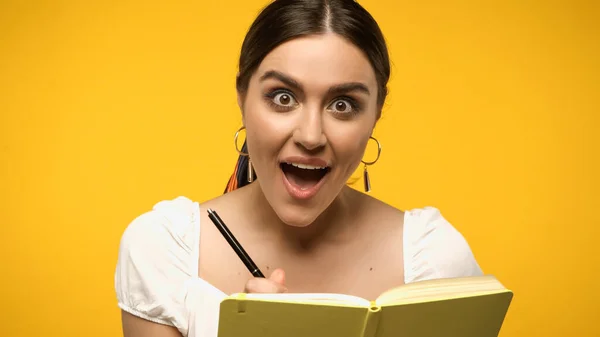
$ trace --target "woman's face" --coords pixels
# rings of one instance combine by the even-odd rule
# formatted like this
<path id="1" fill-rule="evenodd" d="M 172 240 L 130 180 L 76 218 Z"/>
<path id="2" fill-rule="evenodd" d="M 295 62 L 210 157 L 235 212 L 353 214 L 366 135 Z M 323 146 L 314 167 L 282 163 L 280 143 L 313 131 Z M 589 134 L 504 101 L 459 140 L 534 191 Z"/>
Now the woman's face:
<path id="1" fill-rule="evenodd" d="M 282 44 L 267 55 L 251 78 L 245 97 L 239 98 L 242 109 L 249 153 L 261 188 L 266 198 L 280 219 L 288 225 L 300 227 L 310 225 L 336 198 L 360 162 L 378 116 L 377 85 L 375 74 L 366 56 L 354 45 L 337 35 L 330 33 L 295 39 Z"/>

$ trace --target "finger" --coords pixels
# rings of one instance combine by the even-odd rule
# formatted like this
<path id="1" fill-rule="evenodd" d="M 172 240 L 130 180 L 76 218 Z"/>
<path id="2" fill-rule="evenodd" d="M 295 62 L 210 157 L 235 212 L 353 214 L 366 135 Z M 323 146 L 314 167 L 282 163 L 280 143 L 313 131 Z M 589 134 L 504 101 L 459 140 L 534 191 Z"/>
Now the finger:
<path id="1" fill-rule="evenodd" d="M 269 278 L 271 280 L 282 285 L 286 284 L 285 283 L 285 272 L 281 269 L 277 268 L 279 269 L 275 269 L 271 274 Z"/>
<path id="2" fill-rule="evenodd" d="M 279 293 L 287 291 L 286 287 L 279 283 L 269 279 L 261 278 L 253 278 L 248 280 L 245 286 L 245 293 Z"/>

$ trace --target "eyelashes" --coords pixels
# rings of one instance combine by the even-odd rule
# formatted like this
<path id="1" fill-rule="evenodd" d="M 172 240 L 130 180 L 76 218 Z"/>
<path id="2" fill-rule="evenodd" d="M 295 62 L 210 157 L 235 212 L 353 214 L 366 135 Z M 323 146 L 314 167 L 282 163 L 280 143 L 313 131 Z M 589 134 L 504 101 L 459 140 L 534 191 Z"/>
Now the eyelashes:
<path id="1" fill-rule="evenodd" d="M 337 98 L 336 98 L 328 108 L 330 110 L 338 114 L 356 114 L 361 110 L 359 104 L 351 97 L 342 96 Z"/>
<path id="2" fill-rule="evenodd" d="M 298 105 L 298 103 L 293 94 L 289 90 L 283 89 L 277 89 L 269 92 L 264 95 L 267 103 L 271 106 L 274 110 L 282 112 L 290 111 Z"/>
<path id="3" fill-rule="evenodd" d="M 264 94 L 264 99 L 271 109 L 280 112 L 288 112 L 298 107 L 299 103 L 294 94 L 290 90 L 282 88 L 278 88 Z M 348 118 L 362 111 L 362 106 L 359 101 L 349 96 L 342 95 L 335 98 L 330 102 L 326 109 L 330 112 L 339 117 Z"/>

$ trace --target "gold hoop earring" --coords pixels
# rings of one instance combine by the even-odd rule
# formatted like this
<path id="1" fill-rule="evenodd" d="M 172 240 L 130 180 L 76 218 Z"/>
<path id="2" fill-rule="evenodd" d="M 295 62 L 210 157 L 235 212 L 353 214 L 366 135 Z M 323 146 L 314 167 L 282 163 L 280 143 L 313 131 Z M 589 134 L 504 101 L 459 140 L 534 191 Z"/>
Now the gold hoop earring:
<path id="1" fill-rule="evenodd" d="M 234 145 L 236 150 L 241 156 L 248 157 L 247 182 L 249 183 L 253 182 L 254 178 L 254 172 L 251 160 L 249 154 L 250 153 L 245 153 L 240 150 L 238 146 L 238 140 L 239 134 L 241 131 L 246 129 L 245 126 L 241 126 L 236 132 L 234 136 Z"/>
<path id="2" fill-rule="evenodd" d="M 377 155 L 377 156 L 374 161 L 366 162 L 363 160 L 360 161 L 364 164 L 364 174 L 363 172 L 364 186 L 365 192 L 370 192 L 371 190 L 371 185 L 368 172 L 367 167 L 374 164 L 379 160 L 381 152 L 381 145 L 377 139 L 371 136 L 370 139 L 373 139 L 376 143 L 378 148 Z"/>

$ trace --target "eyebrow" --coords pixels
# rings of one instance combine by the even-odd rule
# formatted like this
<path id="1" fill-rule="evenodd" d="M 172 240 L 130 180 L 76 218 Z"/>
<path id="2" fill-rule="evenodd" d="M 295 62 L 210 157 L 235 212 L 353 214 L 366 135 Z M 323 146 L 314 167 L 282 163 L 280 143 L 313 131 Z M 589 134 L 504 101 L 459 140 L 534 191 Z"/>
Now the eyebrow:
<path id="1" fill-rule="evenodd" d="M 336 85 L 332 87 L 327 91 L 331 95 L 337 95 L 353 91 L 359 91 L 363 92 L 368 95 L 370 95 L 370 92 L 368 88 L 365 84 L 358 82 L 350 82 L 352 83 L 347 83 Z"/>
<path id="2" fill-rule="evenodd" d="M 304 92 L 303 86 L 299 82 L 288 76 L 278 71 L 273 70 L 269 70 L 263 74 L 260 78 L 260 82 L 270 79 L 274 79 L 278 80 L 282 82 L 293 89 Z M 368 95 L 370 95 L 370 92 L 368 88 L 365 84 L 358 82 L 351 82 L 335 85 L 328 89 L 328 95 L 334 95 L 355 91 L 359 91 L 363 92 Z"/>
<path id="3" fill-rule="evenodd" d="M 292 87 L 292 88 L 303 92 L 303 86 L 298 82 L 292 78 L 280 72 L 272 70 L 270 70 L 264 73 L 260 78 L 260 82 L 264 81 L 268 79 L 274 79 L 278 80 L 282 82 L 288 86 Z"/>

